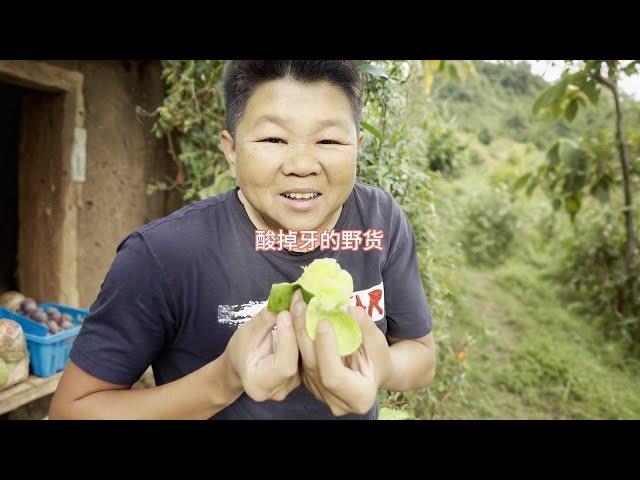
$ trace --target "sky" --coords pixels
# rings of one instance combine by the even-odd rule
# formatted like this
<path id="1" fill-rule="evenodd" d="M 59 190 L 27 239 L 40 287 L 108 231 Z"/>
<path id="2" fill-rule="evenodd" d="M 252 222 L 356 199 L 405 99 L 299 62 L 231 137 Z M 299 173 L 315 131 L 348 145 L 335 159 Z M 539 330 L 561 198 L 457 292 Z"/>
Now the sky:
<path id="1" fill-rule="evenodd" d="M 563 70 L 563 61 L 546 61 L 524 60 L 531 65 L 532 72 L 541 76 L 546 80 L 551 82 L 557 80 L 560 76 Z M 637 74 L 631 77 L 629 77 L 623 74 L 620 83 L 620 88 L 626 93 L 635 99 L 640 101 L 640 75 Z M 556 65 L 552 65 L 552 63 L 556 63 Z"/>

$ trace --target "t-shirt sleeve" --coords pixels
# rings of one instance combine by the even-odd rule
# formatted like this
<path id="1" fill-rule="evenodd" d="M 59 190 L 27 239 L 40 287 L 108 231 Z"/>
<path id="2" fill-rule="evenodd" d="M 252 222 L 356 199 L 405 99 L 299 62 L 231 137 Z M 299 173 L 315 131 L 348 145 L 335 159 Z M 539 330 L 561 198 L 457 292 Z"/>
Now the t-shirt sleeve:
<path id="1" fill-rule="evenodd" d="M 166 280 L 158 263 L 142 235 L 136 232 L 127 237 L 118 247 L 116 256 L 106 276 L 96 300 L 90 308 L 90 314 L 86 317 L 70 352 L 70 359 L 83 370 L 91 375 L 108 382 L 121 385 L 131 385 L 136 382 L 165 346 L 172 332 L 173 318 Z"/>
<path id="2" fill-rule="evenodd" d="M 419 270 L 414 230 L 402 208 L 394 200 L 392 203 L 390 235 L 388 235 L 390 243 L 389 250 L 382 274 L 384 284 L 385 306 L 387 321 L 387 331 L 389 336 L 405 339 L 420 338 L 430 333 L 433 327 L 432 314 L 426 298 Z"/>

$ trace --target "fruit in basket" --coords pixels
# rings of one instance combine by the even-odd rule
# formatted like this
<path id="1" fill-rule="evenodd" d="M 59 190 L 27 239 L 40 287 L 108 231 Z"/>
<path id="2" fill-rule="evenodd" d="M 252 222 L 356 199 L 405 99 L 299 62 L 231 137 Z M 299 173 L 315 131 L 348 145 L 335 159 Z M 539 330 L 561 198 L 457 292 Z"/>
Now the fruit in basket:
<path id="1" fill-rule="evenodd" d="M 29 313 L 29 317 L 30 319 L 39 323 L 43 324 L 49 321 L 49 320 L 46 313 L 45 313 L 43 309 L 39 308 L 37 308 L 37 309 Z"/>
<path id="2" fill-rule="evenodd" d="M 28 314 L 33 311 L 39 308 L 38 307 L 38 306 L 34 299 L 29 298 L 25 298 L 20 304 L 20 309 L 23 314 Z"/>
<path id="3" fill-rule="evenodd" d="M 49 307 L 46 311 L 47 316 L 49 321 L 50 320 L 54 321 L 59 325 L 61 325 L 63 321 L 63 318 L 61 314 L 57 308 L 53 307 Z"/>
<path id="4" fill-rule="evenodd" d="M 52 320 L 46 322 L 46 326 L 48 327 L 50 335 L 51 334 L 56 334 L 60 332 L 62 330 L 60 326 L 54 321 L 50 321 Z"/>
<path id="5" fill-rule="evenodd" d="M 67 330 L 72 328 L 75 326 L 69 321 L 64 321 L 61 323 L 61 327 L 63 330 Z"/>
<path id="6" fill-rule="evenodd" d="M 66 322 L 71 323 L 72 323 L 72 316 L 69 314 L 66 313 L 62 314 L 62 323 Z"/>

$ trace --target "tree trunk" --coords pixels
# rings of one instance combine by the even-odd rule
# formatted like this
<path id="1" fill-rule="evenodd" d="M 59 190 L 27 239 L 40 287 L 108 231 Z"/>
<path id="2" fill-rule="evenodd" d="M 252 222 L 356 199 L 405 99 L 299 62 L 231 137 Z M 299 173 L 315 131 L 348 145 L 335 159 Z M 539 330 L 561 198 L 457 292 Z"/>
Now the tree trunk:
<path id="1" fill-rule="evenodd" d="M 630 172 L 627 146 L 624 131 L 624 120 L 620 102 L 617 82 L 617 78 L 610 78 L 610 88 L 614 98 L 616 113 L 616 130 L 618 147 L 623 176 L 625 204 L 624 211 L 626 231 L 625 261 L 627 276 L 627 302 L 626 309 L 629 310 L 635 291 L 636 278 L 637 276 L 635 266 L 636 245 L 633 215 L 633 207 L 630 177 Z"/>

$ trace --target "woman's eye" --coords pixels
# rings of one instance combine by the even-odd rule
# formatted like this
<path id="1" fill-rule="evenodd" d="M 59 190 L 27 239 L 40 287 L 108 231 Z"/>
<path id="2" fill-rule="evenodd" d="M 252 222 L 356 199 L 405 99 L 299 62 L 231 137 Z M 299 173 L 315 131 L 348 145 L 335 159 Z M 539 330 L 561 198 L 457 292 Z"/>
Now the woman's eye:
<path id="1" fill-rule="evenodd" d="M 275 143 L 285 143 L 284 140 L 281 139 L 276 137 L 268 137 L 270 138 L 263 139 L 262 142 Z"/>
<path id="2" fill-rule="evenodd" d="M 332 140 L 323 140 L 318 143 L 325 144 L 339 144 L 339 142 Z"/>

